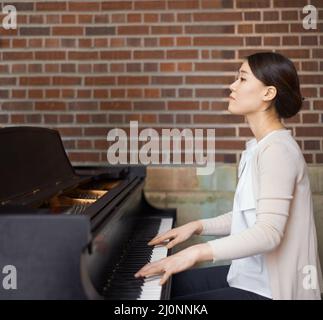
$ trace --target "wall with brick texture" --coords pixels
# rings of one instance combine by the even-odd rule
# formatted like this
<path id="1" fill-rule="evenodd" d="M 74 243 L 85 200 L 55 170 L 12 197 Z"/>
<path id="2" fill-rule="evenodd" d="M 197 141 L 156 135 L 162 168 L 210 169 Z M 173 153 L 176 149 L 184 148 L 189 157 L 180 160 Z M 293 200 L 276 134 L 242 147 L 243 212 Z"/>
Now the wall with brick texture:
<path id="1" fill-rule="evenodd" d="M 227 110 L 228 89 L 244 56 L 259 51 L 277 51 L 291 58 L 299 71 L 303 94 L 306 98 L 302 112 L 286 122 L 302 148 L 308 163 L 323 163 L 323 73 L 323 4 L 321 0 L 250 0 L 116 1 L 1 1 L 1 5 L 14 4 L 18 12 L 18 25 L 16 30 L 5 30 L 0 24 L 0 126 L 27 125 L 51 127 L 59 130 L 72 163 L 105 163 L 107 146 L 106 135 L 110 128 L 128 128 L 130 119 L 139 121 L 140 127 L 165 128 L 216 128 L 216 160 L 221 162 L 236 163 L 247 139 L 252 135 L 243 117 L 229 114 Z M 315 5 L 318 11 L 319 19 L 316 30 L 305 30 L 302 25 L 303 14 L 301 9 L 307 4 Z"/>

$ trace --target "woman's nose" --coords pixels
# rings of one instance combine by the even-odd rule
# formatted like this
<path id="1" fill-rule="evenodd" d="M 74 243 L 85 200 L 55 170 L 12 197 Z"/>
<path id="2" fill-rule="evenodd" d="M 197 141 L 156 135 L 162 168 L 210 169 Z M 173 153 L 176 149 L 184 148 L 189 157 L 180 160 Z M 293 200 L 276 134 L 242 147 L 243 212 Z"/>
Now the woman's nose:
<path id="1" fill-rule="evenodd" d="M 236 81 L 235 81 L 229 86 L 231 87 L 229 87 L 231 91 L 235 91 L 235 85 Z"/>

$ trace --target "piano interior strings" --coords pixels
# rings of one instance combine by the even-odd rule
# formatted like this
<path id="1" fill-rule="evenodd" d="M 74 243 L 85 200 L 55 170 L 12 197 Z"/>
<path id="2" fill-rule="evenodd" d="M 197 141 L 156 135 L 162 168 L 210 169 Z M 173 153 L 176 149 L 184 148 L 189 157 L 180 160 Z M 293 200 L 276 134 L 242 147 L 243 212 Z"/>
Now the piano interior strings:
<path id="1" fill-rule="evenodd" d="M 147 243 L 152 237 L 173 227 L 176 221 L 176 209 L 160 209 L 152 206 L 146 201 L 143 190 L 146 172 L 145 167 L 118 166 L 108 167 L 73 167 L 66 154 L 58 132 L 47 128 L 23 127 L 0 128 L 0 143 L 2 154 L 0 158 L 0 266 L 10 265 L 15 267 L 17 274 L 17 289 L 0 288 L 0 299 L 109 299 L 118 300 L 155 299 L 170 299 L 171 278 L 163 287 L 158 286 L 159 277 L 143 279 L 134 278 L 134 273 L 146 263 L 157 260 L 172 253 L 163 246 L 148 247 Z"/>

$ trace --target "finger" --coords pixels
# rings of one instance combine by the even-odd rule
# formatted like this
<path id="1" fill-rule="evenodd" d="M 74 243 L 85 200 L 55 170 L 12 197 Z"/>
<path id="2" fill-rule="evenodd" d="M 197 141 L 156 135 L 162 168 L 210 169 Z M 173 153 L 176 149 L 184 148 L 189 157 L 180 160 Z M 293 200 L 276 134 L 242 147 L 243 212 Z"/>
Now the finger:
<path id="1" fill-rule="evenodd" d="M 151 263 L 149 263 L 142 267 L 140 270 L 136 272 L 135 277 L 144 276 L 142 275 L 146 273 L 145 272 L 159 264 L 161 261 L 165 259 L 165 258 Z"/>
<path id="2" fill-rule="evenodd" d="M 176 239 L 175 237 L 175 239 L 171 241 L 166 245 L 167 249 L 170 249 L 180 242 L 177 237 Z"/>
<path id="3" fill-rule="evenodd" d="M 162 242 L 171 238 L 177 237 L 176 236 L 176 235 L 168 233 L 164 233 L 166 234 L 163 234 L 159 236 L 154 238 L 148 242 L 148 245 L 153 245 L 158 244 Z"/>
<path id="4" fill-rule="evenodd" d="M 167 281 L 169 277 L 170 277 L 172 273 L 168 271 L 169 272 L 165 272 L 161 279 L 159 283 L 160 285 L 164 285 Z"/>
<path id="5" fill-rule="evenodd" d="M 152 266 L 148 269 L 139 273 L 139 276 L 143 277 L 147 277 L 155 275 L 158 275 L 164 272 L 164 270 L 162 266 L 158 265 L 154 266 Z"/>

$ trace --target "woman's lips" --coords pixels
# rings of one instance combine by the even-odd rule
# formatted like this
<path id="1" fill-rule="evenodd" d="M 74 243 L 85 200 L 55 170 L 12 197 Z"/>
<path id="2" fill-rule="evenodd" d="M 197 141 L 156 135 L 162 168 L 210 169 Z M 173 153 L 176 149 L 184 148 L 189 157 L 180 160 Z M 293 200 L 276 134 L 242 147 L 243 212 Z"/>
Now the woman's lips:
<path id="1" fill-rule="evenodd" d="M 231 99 L 235 100 L 236 99 L 231 96 L 229 96 L 229 99 Z"/>

